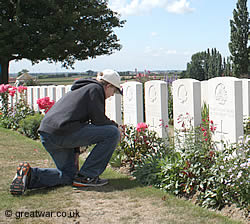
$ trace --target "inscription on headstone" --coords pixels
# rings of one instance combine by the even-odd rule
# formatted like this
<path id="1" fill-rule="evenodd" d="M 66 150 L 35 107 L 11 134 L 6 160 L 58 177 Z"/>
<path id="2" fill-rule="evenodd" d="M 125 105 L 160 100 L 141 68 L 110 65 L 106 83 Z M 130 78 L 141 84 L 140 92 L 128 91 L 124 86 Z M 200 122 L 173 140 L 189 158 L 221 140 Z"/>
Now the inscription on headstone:
<path id="1" fill-rule="evenodd" d="M 224 144 L 234 143 L 237 142 L 239 137 L 243 135 L 243 117 L 242 94 L 242 81 L 236 78 L 230 77 L 219 77 L 208 80 L 209 98 L 209 117 L 214 123 L 216 127 L 215 133 L 213 137 L 216 142 L 224 142 L 221 144 L 217 144 L 218 148 L 222 149 Z"/>

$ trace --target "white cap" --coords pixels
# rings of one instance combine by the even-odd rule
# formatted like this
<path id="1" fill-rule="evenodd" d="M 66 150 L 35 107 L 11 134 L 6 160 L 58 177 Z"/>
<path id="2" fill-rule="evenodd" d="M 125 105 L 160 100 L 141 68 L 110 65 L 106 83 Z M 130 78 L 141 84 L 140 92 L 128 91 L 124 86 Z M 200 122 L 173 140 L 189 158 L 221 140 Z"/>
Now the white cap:
<path id="1" fill-rule="evenodd" d="M 106 69 L 102 71 L 102 72 L 98 74 L 97 79 L 99 80 L 103 80 L 111 84 L 117 88 L 119 91 L 121 95 L 122 93 L 121 89 L 120 84 L 120 75 L 115 71 L 111 69 Z"/>

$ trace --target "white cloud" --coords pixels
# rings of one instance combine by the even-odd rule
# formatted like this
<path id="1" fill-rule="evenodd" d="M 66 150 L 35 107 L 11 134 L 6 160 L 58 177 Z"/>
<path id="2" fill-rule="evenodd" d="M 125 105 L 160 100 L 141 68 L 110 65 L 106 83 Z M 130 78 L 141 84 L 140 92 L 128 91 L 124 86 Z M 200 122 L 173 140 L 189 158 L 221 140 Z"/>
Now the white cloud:
<path id="1" fill-rule="evenodd" d="M 169 5 L 167 6 L 167 10 L 170 12 L 178 14 L 182 14 L 187 13 L 194 11 L 194 9 L 189 7 L 190 3 L 191 2 L 187 2 L 187 0 L 178 0 L 180 1 L 175 1 Z"/>
<path id="2" fill-rule="evenodd" d="M 152 32 L 151 35 L 153 37 L 158 36 L 158 33 L 156 32 Z"/>
<path id="3" fill-rule="evenodd" d="M 190 4 L 190 0 L 128 0 L 110 0 L 109 7 L 113 10 L 118 12 L 122 15 L 124 16 L 131 15 L 142 15 L 142 14 L 150 12 L 152 9 L 157 8 L 162 8 L 166 10 L 171 13 L 182 14 L 190 12 L 192 12 L 194 9 L 189 6 Z"/>

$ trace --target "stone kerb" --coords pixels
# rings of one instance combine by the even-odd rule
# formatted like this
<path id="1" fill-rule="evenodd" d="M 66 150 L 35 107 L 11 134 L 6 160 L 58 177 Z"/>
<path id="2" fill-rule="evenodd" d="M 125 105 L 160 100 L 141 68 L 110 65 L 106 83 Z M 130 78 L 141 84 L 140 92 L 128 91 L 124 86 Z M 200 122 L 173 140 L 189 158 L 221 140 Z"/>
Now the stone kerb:
<path id="1" fill-rule="evenodd" d="M 209 116 L 211 121 L 212 119 L 216 127 L 216 130 L 214 135 L 214 139 L 217 143 L 223 141 L 225 144 L 217 144 L 219 149 L 223 149 L 223 145 L 226 144 L 236 143 L 241 135 L 243 137 L 243 116 L 242 93 L 242 81 L 239 79 L 231 77 L 219 77 L 208 80 L 209 98 Z"/>
<path id="2" fill-rule="evenodd" d="M 168 125 L 168 96 L 167 83 L 163 81 L 155 80 L 153 81 L 149 81 L 145 83 L 145 112 L 146 122 L 149 126 L 149 129 L 157 132 L 159 136 L 164 138 L 167 137 L 168 133 L 166 125 Z"/>
<path id="3" fill-rule="evenodd" d="M 173 82 L 173 108 L 174 124 L 174 128 L 180 131 L 183 127 L 183 123 L 181 121 L 182 118 L 186 117 L 186 119 L 190 119 L 192 121 L 190 122 L 186 120 L 184 121 L 186 125 L 190 123 L 193 127 L 196 127 L 200 125 L 201 121 L 201 85 L 199 81 L 192 79 L 180 79 Z"/>
<path id="4" fill-rule="evenodd" d="M 121 95 L 119 94 L 115 94 L 115 95 L 106 99 L 106 113 L 107 117 L 108 117 L 112 120 L 113 120 L 120 125 L 122 124 L 121 107 Z"/>
<path id="5" fill-rule="evenodd" d="M 250 116 L 250 79 L 242 79 L 243 98 L 243 118 L 249 118 Z"/>
<path id="6" fill-rule="evenodd" d="M 143 122 L 143 102 L 142 83 L 135 81 L 130 81 L 123 84 L 123 106 L 124 124 L 132 125 L 136 126 L 138 123 Z"/>

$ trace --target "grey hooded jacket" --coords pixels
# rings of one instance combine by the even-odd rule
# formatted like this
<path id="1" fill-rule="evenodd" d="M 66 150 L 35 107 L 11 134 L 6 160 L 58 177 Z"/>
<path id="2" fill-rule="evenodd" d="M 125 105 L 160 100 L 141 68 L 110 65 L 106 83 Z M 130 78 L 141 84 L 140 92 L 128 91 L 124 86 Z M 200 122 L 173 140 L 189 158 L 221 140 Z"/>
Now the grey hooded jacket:
<path id="1" fill-rule="evenodd" d="M 71 89 L 72 91 L 69 92 L 57 102 L 55 104 L 47 113 L 43 119 L 41 123 L 38 131 L 41 131 L 57 135 L 66 135 L 78 130 L 84 125 L 90 123 L 96 125 L 113 125 L 118 126 L 115 122 L 110 120 L 105 114 L 105 94 L 103 86 L 97 81 L 93 79 L 80 79 L 75 81 Z"/>

